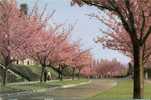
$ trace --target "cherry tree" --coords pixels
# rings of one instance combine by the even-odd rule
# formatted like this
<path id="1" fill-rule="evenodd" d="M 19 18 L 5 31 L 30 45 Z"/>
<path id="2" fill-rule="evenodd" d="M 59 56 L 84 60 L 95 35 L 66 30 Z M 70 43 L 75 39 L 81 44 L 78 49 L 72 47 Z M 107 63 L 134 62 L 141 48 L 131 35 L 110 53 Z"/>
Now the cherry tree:
<path id="1" fill-rule="evenodd" d="M 29 15 L 27 15 L 27 13 L 26 9 L 20 8 L 17 7 L 17 2 L 16 4 L 15 0 L 9 1 L 11 0 L 0 1 L 0 12 L 1 10 L 0 19 L 0 53 L 2 60 L 3 64 L 2 62 L 4 72 L 3 77 L 3 85 L 5 85 L 7 80 L 7 70 L 9 69 L 9 65 L 14 61 L 18 60 L 19 59 L 23 59 L 26 57 L 25 50 L 27 49 L 27 45 L 29 41 L 34 35 L 33 34 L 37 33 L 42 30 L 45 26 L 48 20 L 53 14 L 53 13 L 49 16 L 44 17 L 45 13 L 45 8 L 42 12 L 38 13 L 36 7 L 36 5 L 33 9 L 31 14 Z"/>
<path id="2" fill-rule="evenodd" d="M 22 13 L 21 12 L 17 7 L 16 2 L 12 1 L 12 2 L 5 0 L 7 1 L 1 1 L 0 4 L 0 37 L 0 54 L 2 59 L 3 71 L 3 82 L 2 82 L 4 86 L 5 86 L 7 79 L 7 72 L 9 68 L 9 66 L 12 62 L 16 60 L 16 58 L 21 57 L 20 54 L 22 54 L 21 49 L 25 42 L 28 37 L 30 37 L 30 34 L 28 34 L 28 27 L 29 23 L 27 19 L 26 21 L 26 15 Z"/>
<path id="3" fill-rule="evenodd" d="M 75 42 L 70 46 L 72 46 L 68 53 L 69 53 L 68 58 L 68 62 L 65 63 L 68 64 L 72 69 L 72 77 L 73 81 L 75 77 L 75 72 L 79 71 L 78 72 L 78 79 L 80 76 L 80 72 L 82 69 L 82 68 L 86 66 L 90 63 L 92 62 L 89 60 L 93 59 L 91 58 L 90 49 L 82 50 L 81 51 L 80 44 L 79 42 Z"/>
<path id="4" fill-rule="evenodd" d="M 123 72 L 125 71 L 126 73 L 126 69 L 124 65 L 123 65 L 115 59 L 111 60 L 113 61 L 106 60 L 102 60 L 94 66 L 95 71 L 98 77 L 102 78 L 105 77 L 111 77 L 120 76 L 125 73 Z"/>
<path id="5" fill-rule="evenodd" d="M 85 67 L 91 67 L 92 62 L 92 58 L 89 50 L 90 49 L 86 50 L 79 52 L 79 54 L 80 52 L 79 57 L 75 58 L 75 62 L 77 62 L 75 64 L 76 68 L 78 71 L 78 80 L 80 78 L 80 74 L 81 70 Z"/>
<path id="6" fill-rule="evenodd" d="M 48 64 L 48 57 L 50 52 L 51 54 L 51 49 L 52 51 L 53 47 L 51 47 L 53 43 L 53 37 L 47 34 L 49 33 L 45 32 L 41 31 L 43 32 L 39 32 L 33 35 L 33 38 L 30 39 L 28 45 L 26 49 L 26 54 L 29 56 L 27 57 L 36 61 L 34 62 L 36 62 L 42 66 L 42 68 L 40 80 L 41 82 L 45 80 L 43 80 L 44 78 L 44 73 L 46 66 L 47 62 Z"/>
<path id="7" fill-rule="evenodd" d="M 90 66 L 86 66 L 84 67 L 83 67 L 80 73 L 82 75 L 88 78 L 89 79 L 91 77 L 95 76 L 96 74 L 95 70 L 93 70 L 95 69 Z"/>
<path id="8" fill-rule="evenodd" d="M 132 59 L 133 61 L 133 48 L 130 38 L 126 32 L 125 30 L 118 29 L 119 27 L 117 29 L 113 29 L 116 31 L 110 33 L 106 31 L 102 30 L 100 31 L 104 32 L 105 35 L 101 37 L 98 37 L 96 41 L 96 43 L 100 43 L 104 46 L 102 47 L 106 47 L 113 50 L 116 50 L 126 55 Z M 151 50 L 150 39 L 151 37 L 149 36 L 146 42 L 143 47 L 143 64 L 148 63 L 146 62 L 150 61 Z M 92 16 L 97 18 L 98 20 L 102 21 L 98 15 L 92 15 Z M 111 18 L 109 19 L 116 23 L 116 20 Z M 113 28 L 114 28 L 114 26 L 110 26 Z"/>
<path id="9" fill-rule="evenodd" d="M 74 79 L 76 70 L 78 70 L 78 75 L 80 78 L 80 72 L 83 67 L 87 65 L 91 62 L 90 59 L 91 61 L 91 56 L 89 52 L 89 48 L 88 50 L 82 50 L 81 51 L 80 46 L 78 42 L 72 43 L 71 43 L 68 41 L 64 41 L 64 43 L 63 41 L 59 47 L 58 45 L 58 49 L 56 49 L 60 51 L 57 51 L 56 56 L 55 62 L 57 62 L 58 66 L 59 71 L 60 69 L 60 78 L 62 81 L 63 70 L 68 67 L 72 68 L 73 72 L 72 73 L 72 79 Z"/>
<path id="10" fill-rule="evenodd" d="M 70 60 L 70 55 L 72 54 L 72 50 L 74 46 L 73 45 L 69 43 L 68 38 L 73 28 L 71 25 L 68 30 L 62 29 L 62 25 L 58 25 L 50 26 L 50 25 L 46 27 L 42 27 L 44 28 L 42 29 L 37 32 L 33 33 L 32 37 L 29 39 L 28 39 L 26 53 L 27 54 L 29 58 L 34 60 L 39 64 L 40 64 L 42 68 L 41 73 L 40 82 L 43 82 L 46 77 L 44 77 L 44 72 L 46 71 L 46 67 L 50 67 L 56 71 L 59 75 L 59 79 L 63 80 L 62 79 L 62 76 L 64 68 L 66 68 Z M 39 24 L 35 23 L 34 27 Z"/>
<path id="11" fill-rule="evenodd" d="M 150 24 L 151 18 L 150 14 L 151 8 L 151 1 L 149 0 L 108 0 L 73 0 L 72 4 L 76 3 L 80 5 L 85 4 L 87 4 L 91 6 L 94 6 L 101 10 L 105 10 L 103 11 L 109 14 L 107 15 L 114 17 L 116 16 L 120 24 L 117 25 L 111 21 L 109 25 L 107 26 L 115 26 L 120 27 L 120 29 L 124 30 L 126 34 L 128 34 L 132 44 L 133 57 L 134 65 L 134 79 L 133 98 L 135 99 L 139 99 L 143 98 L 144 94 L 144 77 L 143 56 L 143 48 L 151 32 L 151 22 Z M 115 29 L 111 30 L 114 31 L 114 30 Z M 111 20 L 106 20 L 109 21 Z"/>
<path id="12" fill-rule="evenodd" d="M 63 78 L 63 70 L 68 67 L 71 67 L 72 65 L 71 66 L 72 62 L 72 58 L 75 50 L 75 46 L 77 45 L 73 44 L 72 44 L 68 41 L 64 41 L 57 47 L 57 51 L 58 50 L 54 59 L 56 65 L 58 65 L 57 68 L 59 71 L 59 79 L 62 80 Z"/>

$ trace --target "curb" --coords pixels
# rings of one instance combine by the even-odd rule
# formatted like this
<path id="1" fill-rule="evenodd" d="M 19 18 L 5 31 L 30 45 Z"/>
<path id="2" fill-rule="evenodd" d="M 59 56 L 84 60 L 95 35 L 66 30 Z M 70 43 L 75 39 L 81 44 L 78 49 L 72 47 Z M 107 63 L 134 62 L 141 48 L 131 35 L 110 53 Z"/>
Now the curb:
<path id="1" fill-rule="evenodd" d="M 89 84 L 91 83 L 91 80 L 87 81 L 89 82 L 82 82 L 78 84 L 74 84 L 66 85 L 61 86 L 61 88 L 67 88 L 79 86 Z"/>

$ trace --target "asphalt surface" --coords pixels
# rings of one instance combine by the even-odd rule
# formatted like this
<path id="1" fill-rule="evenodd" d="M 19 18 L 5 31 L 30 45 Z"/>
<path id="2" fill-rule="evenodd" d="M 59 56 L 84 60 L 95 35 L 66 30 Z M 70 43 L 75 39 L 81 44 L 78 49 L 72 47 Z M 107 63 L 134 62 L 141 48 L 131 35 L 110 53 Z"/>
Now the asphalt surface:
<path id="1" fill-rule="evenodd" d="M 89 84 L 79 86 L 75 87 L 65 88 L 58 88 L 56 89 L 52 88 L 51 90 L 51 88 L 47 91 L 46 92 L 34 93 L 20 93 L 13 95 L 8 95 L 2 96 L 1 95 L 0 100 L 84 100 L 89 97 L 96 95 L 98 92 L 102 92 L 111 88 L 116 85 L 116 82 L 115 81 L 107 80 L 91 80 L 93 81 Z"/>

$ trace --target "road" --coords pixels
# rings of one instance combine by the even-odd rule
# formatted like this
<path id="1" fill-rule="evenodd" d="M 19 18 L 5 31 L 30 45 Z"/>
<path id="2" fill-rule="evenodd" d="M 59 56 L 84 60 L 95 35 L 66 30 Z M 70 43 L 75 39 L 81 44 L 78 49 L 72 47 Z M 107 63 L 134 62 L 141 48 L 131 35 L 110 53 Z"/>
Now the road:
<path id="1" fill-rule="evenodd" d="M 36 93 L 30 93 L 24 94 L 12 95 L 1 97 L 0 100 L 84 100 L 89 97 L 96 95 L 97 93 L 102 91 L 102 92 L 109 89 L 113 87 L 113 84 L 114 86 L 116 82 L 115 81 L 107 80 L 92 80 L 92 82 L 90 84 L 78 86 L 76 87 L 64 88 L 50 89 L 50 90 L 46 92 Z"/>

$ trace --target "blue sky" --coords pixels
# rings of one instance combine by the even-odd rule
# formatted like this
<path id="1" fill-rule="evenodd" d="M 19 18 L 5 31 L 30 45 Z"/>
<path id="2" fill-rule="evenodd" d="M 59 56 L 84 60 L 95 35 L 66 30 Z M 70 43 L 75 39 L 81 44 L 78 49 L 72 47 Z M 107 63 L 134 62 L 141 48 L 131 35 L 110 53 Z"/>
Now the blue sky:
<path id="1" fill-rule="evenodd" d="M 97 12 L 97 9 L 94 7 L 85 6 L 81 7 L 75 6 L 70 7 L 70 0 L 39 0 L 38 6 L 39 4 L 40 8 L 43 8 L 47 3 L 47 13 L 49 13 L 49 14 L 54 10 L 56 10 L 56 12 L 52 19 L 53 19 L 54 22 L 59 24 L 64 23 L 68 25 L 68 24 L 72 24 L 76 23 L 76 25 L 71 37 L 72 42 L 73 41 L 76 41 L 81 40 L 81 44 L 82 48 L 92 48 L 91 52 L 93 56 L 97 59 L 111 59 L 116 58 L 123 63 L 127 63 L 129 60 L 127 57 L 122 54 L 112 50 L 104 49 L 101 46 L 101 45 L 94 43 L 94 41 L 92 40 L 96 39 L 97 36 L 101 36 L 102 34 L 99 30 L 99 28 L 106 28 L 102 24 L 94 19 L 90 19 L 90 17 L 86 15 L 89 14 Z M 36 0 L 17 0 L 19 4 L 20 3 L 27 3 L 29 7 L 29 8 L 33 6 Z"/>

